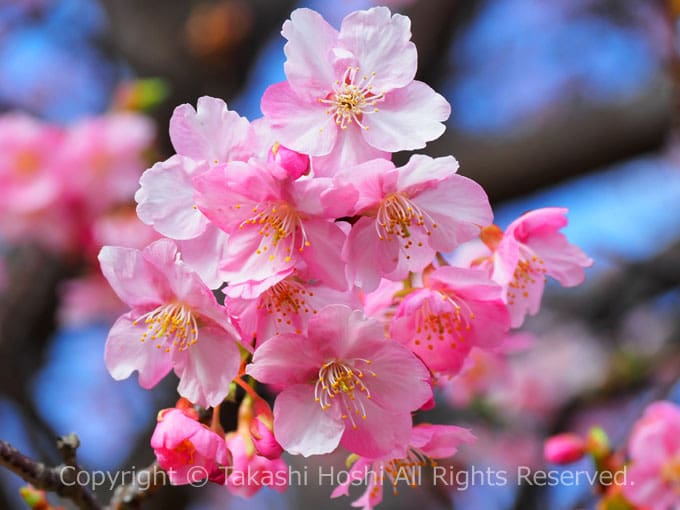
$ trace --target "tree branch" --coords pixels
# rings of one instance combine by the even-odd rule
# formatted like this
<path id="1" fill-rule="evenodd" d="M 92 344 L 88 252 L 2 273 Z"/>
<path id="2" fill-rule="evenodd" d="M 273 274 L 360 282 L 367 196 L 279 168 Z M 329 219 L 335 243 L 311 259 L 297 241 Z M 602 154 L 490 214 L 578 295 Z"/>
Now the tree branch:
<path id="1" fill-rule="evenodd" d="M 75 434 L 60 438 L 58 442 L 58 448 L 64 459 L 65 463 L 55 467 L 50 467 L 40 462 L 33 460 L 22 453 L 5 441 L 0 440 L 0 464 L 16 474 L 36 488 L 48 491 L 70 500 L 81 510 L 101 510 L 101 506 L 96 499 L 93 493 L 84 485 L 77 483 L 77 475 L 80 469 L 75 460 L 75 454 L 79 444 L 79 440 Z"/>

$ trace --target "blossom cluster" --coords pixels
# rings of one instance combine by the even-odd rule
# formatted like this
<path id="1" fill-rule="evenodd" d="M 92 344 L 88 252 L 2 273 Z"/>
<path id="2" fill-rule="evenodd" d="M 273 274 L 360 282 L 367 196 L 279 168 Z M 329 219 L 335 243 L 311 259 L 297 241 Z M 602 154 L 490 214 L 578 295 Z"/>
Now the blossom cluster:
<path id="1" fill-rule="evenodd" d="M 312 9 L 297 9 L 283 25 L 286 81 L 268 87 L 261 101 L 263 117 L 251 122 L 230 110 L 220 98 L 200 97 L 196 107 L 187 104 L 177 107 L 170 121 L 170 137 L 176 154 L 145 171 L 135 196 L 138 217 L 161 237 L 142 249 L 105 246 L 98 255 L 103 273 L 117 295 L 131 308 L 114 323 L 106 343 L 105 360 L 112 377 L 123 380 L 138 371 L 140 385 L 149 389 L 174 370 L 183 409 L 162 411 L 152 443 L 160 465 L 176 474 L 173 483 L 187 483 L 188 465 L 202 465 L 211 480 L 247 497 L 269 480 L 264 474 L 286 469 L 281 453 L 305 456 L 327 454 L 341 447 L 348 451 L 356 473 L 373 464 L 388 473 L 453 455 L 459 446 L 475 439 L 469 430 L 451 425 L 414 424 L 413 412 L 434 407 L 433 385 L 460 372 L 473 349 L 496 351 L 510 331 L 539 309 L 547 276 L 566 286 L 579 285 L 592 261 L 559 231 L 567 224 L 565 208 L 548 208 L 527 212 L 503 231 L 493 223 L 493 213 L 483 187 L 459 173 L 455 158 L 414 155 L 401 167 L 391 161 L 392 152 L 420 149 L 443 133 L 451 109 L 445 99 L 416 77 L 417 55 L 408 18 L 380 7 L 348 14 L 337 31 Z M 218 418 L 221 402 L 238 397 L 237 386 L 243 390 L 237 430 L 224 432 Z M 221 475 L 226 463 L 263 473 L 260 484 L 246 488 Z M 382 487 L 372 484 L 355 505 L 372 509 L 382 498 Z M 444 256 L 457 249 L 476 254 L 452 266 Z M 201 422 L 193 407 L 214 408 L 211 424 Z M 256 383 L 266 384 L 266 394 L 256 391 Z M 346 494 L 348 487 L 339 487 L 332 495 Z M 275 396 L 272 410 L 264 396 Z"/>

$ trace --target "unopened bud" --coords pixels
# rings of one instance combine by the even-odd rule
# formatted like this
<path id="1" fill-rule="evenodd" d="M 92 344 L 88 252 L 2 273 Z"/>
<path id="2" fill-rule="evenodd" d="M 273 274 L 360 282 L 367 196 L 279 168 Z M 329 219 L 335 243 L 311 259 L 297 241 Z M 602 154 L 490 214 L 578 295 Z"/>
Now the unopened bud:
<path id="1" fill-rule="evenodd" d="M 585 455 L 585 441 L 579 436 L 572 433 L 563 433 L 547 439 L 544 446 L 544 457 L 547 462 L 560 465 L 569 464 L 579 460 Z"/>
<path id="2" fill-rule="evenodd" d="M 275 143 L 269 152 L 268 161 L 274 162 L 285 171 L 285 176 L 293 180 L 309 172 L 310 161 L 308 156 L 289 149 L 278 143 Z"/>

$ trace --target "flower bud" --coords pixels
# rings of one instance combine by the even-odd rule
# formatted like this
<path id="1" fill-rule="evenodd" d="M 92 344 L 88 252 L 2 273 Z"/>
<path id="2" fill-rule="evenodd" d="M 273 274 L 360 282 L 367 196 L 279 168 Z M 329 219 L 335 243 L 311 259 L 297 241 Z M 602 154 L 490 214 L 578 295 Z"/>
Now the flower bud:
<path id="1" fill-rule="evenodd" d="M 585 441 L 579 436 L 572 433 L 563 433 L 547 439 L 544 446 L 544 457 L 547 462 L 560 465 L 571 463 L 581 459 L 585 453 Z"/>
<path id="2" fill-rule="evenodd" d="M 308 156 L 289 149 L 278 143 L 275 143 L 269 152 L 268 157 L 268 161 L 277 163 L 285 172 L 288 178 L 294 180 L 308 173 L 310 161 Z"/>

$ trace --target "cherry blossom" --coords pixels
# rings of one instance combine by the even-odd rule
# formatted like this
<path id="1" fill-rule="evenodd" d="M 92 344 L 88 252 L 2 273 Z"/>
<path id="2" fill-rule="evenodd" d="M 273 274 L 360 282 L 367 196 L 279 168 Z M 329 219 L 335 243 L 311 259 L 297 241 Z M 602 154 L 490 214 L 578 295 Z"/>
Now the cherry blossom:
<path id="1" fill-rule="evenodd" d="M 374 459 L 358 456 L 353 456 L 353 462 L 346 481 L 340 484 L 333 492 L 330 497 L 349 496 L 349 489 L 352 484 L 356 484 L 361 480 L 366 481 L 366 489 L 362 496 L 352 503 L 352 507 L 359 507 L 365 510 L 371 510 L 383 500 L 383 485 L 386 478 L 391 484 L 396 495 L 399 483 L 405 483 L 415 487 L 416 481 L 420 479 L 419 470 L 424 467 L 433 467 L 437 465 L 434 459 L 441 459 L 453 456 L 461 445 L 474 442 L 476 438 L 468 429 L 455 426 L 422 424 L 413 427 L 406 454 L 402 457 L 393 457 L 389 455 L 378 459 Z"/>
<path id="2" fill-rule="evenodd" d="M 432 260 L 436 252 L 452 251 L 458 244 L 478 236 L 482 227 L 490 222 L 493 215 L 486 194 L 478 183 L 457 174 L 458 164 L 453 157 L 432 158 L 415 154 L 405 166 L 397 168 L 390 161 L 377 159 L 344 171 L 337 176 L 338 181 L 350 183 L 359 192 L 359 199 L 345 214 L 361 216 L 353 226 L 343 250 L 343 256 L 348 263 L 348 272 L 353 283 L 368 293 L 378 287 L 381 276 L 394 280 L 402 280 L 411 272 L 422 271 Z"/>
<path id="3" fill-rule="evenodd" d="M 306 456 L 331 452 L 340 444 L 351 451 L 363 456 L 376 457 L 404 449 L 411 430 L 411 413 L 429 400 L 432 395 L 427 371 L 420 361 L 403 346 L 385 339 L 381 325 L 344 305 L 329 305 L 309 321 L 308 335 L 285 334 L 272 338 L 258 348 L 246 372 L 262 382 L 283 387 L 283 391 L 277 396 L 274 407 L 274 431 L 276 438 L 287 452 Z M 305 426 L 300 426 L 300 416 L 306 416 Z"/>
<path id="4" fill-rule="evenodd" d="M 391 323 L 391 337 L 406 345 L 418 355 L 432 371 L 452 375 L 459 371 L 472 347 L 492 348 L 500 345 L 509 327 L 509 316 L 502 299 L 502 288 L 487 277 L 483 271 L 449 267 L 439 267 L 428 276 L 426 287 L 412 292 L 402 300 Z"/>
<path id="5" fill-rule="evenodd" d="M 651 404 L 646 410 L 642 418 L 636 423 L 628 443 L 628 450 L 632 461 L 628 471 L 628 482 L 623 488 L 624 496 L 633 503 L 651 510 L 680 510 L 680 407 L 669 402 L 662 401 Z"/>
<path id="6" fill-rule="evenodd" d="M 154 387 L 172 368 L 180 379 L 178 393 L 199 405 L 218 405 L 229 391 L 229 384 L 239 370 L 240 358 L 237 343 L 240 338 L 225 309 L 218 304 L 213 295 L 192 269 L 183 262 L 175 244 L 168 239 L 162 239 L 141 250 L 105 246 L 99 255 L 102 271 L 119 298 L 131 307 L 131 311 L 119 318 L 110 330 L 105 349 L 105 361 L 110 374 L 117 380 L 128 378 L 134 370 L 139 371 L 139 382 L 144 389 Z"/>
<path id="7" fill-rule="evenodd" d="M 493 279 L 505 288 L 505 301 L 511 316 L 512 327 L 520 327 L 526 314 L 535 315 L 539 308 L 547 275 L 557 279 L 565 288 L 581 284 L 585 277 L 584 268 L 592 265 L 593 261 L 576 246 L 568 242 L 567 238 L 559 230 L 567 225 L 566 208 L 544 208 L 528 212 L 510 224 L 504 233 L 495 225 L 487 226 L 482 233 L 482 239 L 491 251 L 491 256 L 479 258 L 472 265 L 485 268 L 491 273 Z"/>
<path id="8" fill-rule="evenodd" d="M 274 133 L 285 146 L 312 156 L 325 156 L 315 162 L 316 175 L 331 175 L 340 168 L 378 157 L 386 157 L 388 152 L 423 148 L 427 142 L 439 137 L 444 131 L 443 121 L 450 115 L 450 107 L 446 100 L 427 85 L 414 79 L 417 66 L 416 46 L 410 41 L 410 20 L 382 6 L 352 13 L 343 19 L 340 30 L 335 30 L 316 12 L 309 9 L 297 9 L 283 25 L 282 34 L 288 41 L 284 49 L 287 59 L 284 67 L 288 81 L 270 86 L 263 95 L 261 107 Z"/>

